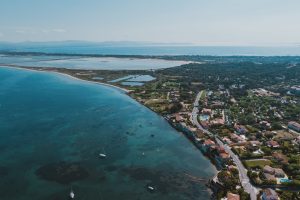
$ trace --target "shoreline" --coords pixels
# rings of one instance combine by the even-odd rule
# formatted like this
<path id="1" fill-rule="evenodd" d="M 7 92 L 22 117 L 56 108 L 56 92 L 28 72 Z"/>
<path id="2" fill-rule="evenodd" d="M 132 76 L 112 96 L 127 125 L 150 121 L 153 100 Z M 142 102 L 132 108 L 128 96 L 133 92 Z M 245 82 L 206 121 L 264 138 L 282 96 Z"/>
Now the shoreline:
<path id="1" fill-rule="evenodd" d="M 78 81 L 82 81 L 94 84 L 97 84 L 102 85 L 116 89 L 122 92 L 123 93 L 127 94 L 131 91 L 130 90 L 114 85 L 106 83 L 94 81 L 82 79 L 79 78 L 66 73 L 54 71 L 48 70 L 33 69 L 25 67 L 11 66 L 7 65 L 7 66 L 2 65 L 0 67 L 7 68 L 13 68 L 18 69 L 31 71 L 36 72 L 51 73 L 67 77 Z"/>
<path id="2" fill-rule="evenodd" d="M 81 79 L 79 78 L 66 73 L 40 69 L 33 69 L 25 67 L 11 66 L 0 66 L 1 69 L 1 67 L 5 68 L 9 68 L 21 70 L 26 70 L 34 72 L 50 73 L 66 77 L 77 81 L 86 82 L 92 84 L 96 84 L 101 85 L 115 89 L 124 94 L 125 94 L 137 103 L 146 108 L 167 122 L 170 126 L 172 128 L 177 132 L 186 138 L 191 144 L 193 146 L 200 152 L 203 157 L 209 161 L 214 169 L 213 172 L 214 176 L 210 179 L 208 181 L 205 185 L 210 194 L 212 195 L 214 194 L 213 189 L 209 186 L 207 185 L 212 179 L 214 177 L 219 173 L 219 171 L 216 166 L 209 157 L 208 157 L 194 145 L 193 141 L 190 140 L 185 133 L 179 130 L 174 126 L 172 124 L 170 121 L 160 114 L 156 112 L 147 106 L 143 104 L 129 95 L 127 94 L 131 91 L 130 90 L 117 86 L 106 83 L 98 82 L 89 80 Z"/>

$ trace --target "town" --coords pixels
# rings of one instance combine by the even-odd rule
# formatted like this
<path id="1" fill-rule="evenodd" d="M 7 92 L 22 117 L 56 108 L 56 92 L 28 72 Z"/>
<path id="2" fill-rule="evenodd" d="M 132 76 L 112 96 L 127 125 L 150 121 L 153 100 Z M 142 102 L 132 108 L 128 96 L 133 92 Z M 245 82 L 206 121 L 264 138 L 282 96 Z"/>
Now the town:
<path id="1" fill-rule="evenodd" d="M 131 93 L 134 98 L 148 106 L 154 111 L 162 113 L 174 127 L 186 135 L 216 166 L 219 172 L 208 184 L 214 192 L 214 199 L 260 199 L 264 200 L 289 199 L 299 198 L 299 194 L 291 191 L 299 191 L 300 185 L 300 105 L 299 96 L 300 92 L 299 85 L 299 64 L 290 69 L 288 64 L 273 64 L 233 63 L 217 64 L 193 64 L 182 66 L 178 69 L 170 68 L 159 73 L 159 80 L 147 86 L 138 89 Z M 261 72 L 259 77 L 254 75 L 256 70 Z"/>

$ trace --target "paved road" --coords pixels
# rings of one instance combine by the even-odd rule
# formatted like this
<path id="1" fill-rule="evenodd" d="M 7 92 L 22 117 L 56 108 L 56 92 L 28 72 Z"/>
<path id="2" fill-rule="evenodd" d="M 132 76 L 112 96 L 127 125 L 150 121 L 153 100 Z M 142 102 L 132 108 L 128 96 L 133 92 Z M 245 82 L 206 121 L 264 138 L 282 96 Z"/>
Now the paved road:
<path id="1" fill-rule="evenodd" d="M 251 200 L 255 200 L 257 199 L 257 195 L 259 191 L 259 189 L 252 185 L 248 176 L 247 175 L 247 171 L 237 155 L 232 152 L 231 148 L 227 145 L 225 145 L 222 141 L 217 138 L 215 138 L 217 142 L 220 146 L 224 147 L 225 151 L 230 155 L 237 167 L 240 173 L 239 174 L 239 178 L 242 185 L 246 192 L 247 192 L 250 194 Z"/>
<path id="2" fill-rule="evenodd" d="M 239 178 L 242 185 L 245 191 L 250 194 L 251 200 L 257 200 L 257 195 L 259 191 L 258 188 L 257 188 L 250 183 L 250 180 L 247 175 L 247 171 L 245 167 L 243 165 L 238 156 L 233 153 L 230 147 L 226 145 L 220 140 L 216 137 L 214 135 L 214 134 L 207 130 L 202 127 L 199 123 L 197 119 L 199 110 L 198 108 L 199 104 L 199 101 L 203 91 L 202 91 L 197 94 L 197 95 L 196 99 L 194 103 L 194 107 L 192 112 L 191 119 L 192 123 L 199 129 L 205 133 L 215 138 L 217 143 L 222 147 L 224 148 L 227 153 L 231 156 L 239 171 Z"/>

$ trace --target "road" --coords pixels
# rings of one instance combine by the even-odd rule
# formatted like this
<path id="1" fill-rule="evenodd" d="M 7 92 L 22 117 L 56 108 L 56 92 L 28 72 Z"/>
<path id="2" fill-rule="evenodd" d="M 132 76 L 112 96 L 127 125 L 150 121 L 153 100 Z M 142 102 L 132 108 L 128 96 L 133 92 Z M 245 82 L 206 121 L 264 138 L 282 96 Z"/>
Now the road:
<path id="1" fill-rule="evenodd" d="M 259 189 L 252 185 L 248 176 L 247 177 L 247 172 L 246 168 L 245 168 L 237 155 L 232 152 L 231 148 L 227 145 L 226 145 L 212 133 L 209 131 L 203 128 L 198 121 L 198 115 L 199 109 L 198 109 L 200 97 L 201 97 L 203 91 L 200 91 L 197 95 L 194 103 L 194 107 L 192 111 L 191 120 L 194 125 L 199 129 L 210 136 L 215 137 L 216 141 L 217 142 L 219 146 L 223 147 L 226 152 L 230 155 L 237 167 L 239 172 L 239 177 L 241 184 L 246 192 L 250 194 L 251 200 L 257 200 L 257 195 L 259 191 Z"/>

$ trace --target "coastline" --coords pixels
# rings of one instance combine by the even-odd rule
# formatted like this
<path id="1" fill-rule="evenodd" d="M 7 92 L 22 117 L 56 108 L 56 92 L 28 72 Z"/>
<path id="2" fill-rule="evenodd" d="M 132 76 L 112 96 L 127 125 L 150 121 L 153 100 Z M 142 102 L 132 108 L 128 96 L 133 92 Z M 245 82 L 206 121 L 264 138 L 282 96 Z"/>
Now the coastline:
<path id="1" fill-rule="evenodd" d="M 25 150 L 29 147 L 20 136 L 15 141 L 12 135 L 12 142 L 23 144 L 18 155 L 22 162 L 24 158 L 23 151 L 29 161 L 29 167 L 19 164 L 20 168 L 10 171 L 30 174 L 29 184 L 33 185 L 43 183 L 44 190 L 38 193 L 41 198 L 55 196 L 63 198 L 70 190 L 69 186 L 38 178 L 35 173 L 41 167 L 62 162 L 69 163 L 78 163 L 89 172 L 89 178 L 70 183 L 78 193 L 78 197 L 83 196 L 97 197 L 99 191 L 92 188 L 101 188 L 102 197 L 112 196 L 104 191 L 111 190 L 120 196 L 135 189 L 134 194 L 151 199 L 154 195 L 161 198 L 172 199 L 176 193 L 176 198 L 194 196 L 204 200 L 210 198 L 210 190 L 205 184 L 214 174 L 212 166 L 186 138 L 167 124 L 165 120 L 139 103 L 118 90 L 111 88 L 70 79 L 62 75 L 47 73 L 37 73 L 20 69 L 2 67 L 1 73 L 3 80 L 3 89 L 12 88 L 4 91 L 3 97 L 6 101 L 2 103 L 3 117 L 10 116 L 5 113 L 24 113 L 16 120 L 6 120 L 13 124 L 20 120 L 24 123 L 24 127 L 28 127 L 25 132 L 21 126 L 14 126 L 14 133 L 23 134 L 26 138 L 30 133 L 30 146 L 36 146 L 42 150 L 44 145 L 35 141 L 43 141 L 46 145 L 54 141 L 54 146 L 48 147 L 54 161 L 40 157 L 40 151 L 31 152 Z M 152 185 L 158 188 L 154 194 L 148 192 L 147 185 L 149 179 Z M 105 150 L 108 156 L 106 160 L 100 159 L 97 155 Z M 183 188 L 179 185 L 174 185 L 174 180 L 184 185 L 197 185 L 197 187 L 187 187 Z M 143 173 L 140 180 L 133 177 L 141 168 Z M 165 187 L 170 188 L 171 193 L 167 194 L 162 192 Z M 10 167 L 12 163 L 8 160 L 1 165 Z M 29 126 L 27 119 L 33 121 L 36 126 Z M 59 140 L 55 140 L 56 131 L 60 131 Z M 23 194 L 29 197 L 31 191 L 27 192 L 25 187 Z M 24 97 L 25 104 L 20 103 L 19 96 Z M 117 166 L 117 170 L 111 171 L 111 166 Z M 68 128 L 61 130 L 60 127 L 65 127 L 67 122 Z M 15 177 L 14 173 L 10 173 L 8 177 Z M 157 178 L 166 177 L 162 182 Z M 4 153 L 10 156 L 10 150 Z M 11 136 L 9 131 L 2 131 Z M 36 117 L 31 119 L 33 112 Z M 5 176 L 0 182 L 6 181 Z M 124 181 L 127 185 L 123 189 Z M 7 99 L 6 92 L 10 93 Z M 93 124 L 102 124 L 97 127 Z M 106 180 L 102 179 L 104 173 Z M 25 109 L 24 112 L 18 106 Z M 129 120 L 123 120 L 129 116 Z M 145 157 L 141 153 L 145 151 Z M 37 136 L 35 130 L 39 131 Z M 10 94 L 15 95 L 14 99 Z M 46 119 L 56 119 L 50 121 Z"/>
<path id="2" fill-rule="evenodd" d="M 206 184 L 205 184 L 209 193 L 212 195 L 214 194 L 213 188 L 209 185 L 210 181 L 217 175 L 219 171 L 216 166 L 209 157 L 206 156 L 203 152 L 199 150 L 192 140 L 183 132 L 179 130 L 165 117 L 151 109 L 151 108 L 143 104 L 135 99 L 129 95 L 130 90 L 117 86 L 106 83 L 98 82 L 89 80 L 81 79 L 79 78 L 66 73 L 48 70 L 38 69 L 33 69 L 25 67 L 11 66 L 6 66 L 2 65 L 1 67 L 5 68 L 9 68 L 21 70 L 26 70 L 34 72 L 50 73 L 69 78 L 74 80 L 88 83 L 101 85 L 115 89 L 124 94 L 125 94 L 137 103 L 146 108 L 160 117 L 164 120 L 177 132 L 186 138 L 201 154 L 205 159 L 209 160 L 213 168 L 213 170 L 214 176 L 210 178 Z"/>
<path id="3" fill-rule="evenodd" d="M 94 84 L 105 85 L 103 86 L 111 87 L 120 91 L 127 94 L 128 93 L 131 91 L 124 88 L 114 85 L 106 83 L 94 81 L 82 79 L 79 78 L 66 73 L 59 72 L 48 70 L 31 69 L 26 67 L 11 66 L 7 65 L 7 66 L 2 65 L 0 67 L 9 68 L 13 68 L 18 69 L 31 71 L 36 72 L 51 73 L 67 77 L 78 81 L 82 81 Z"/>

